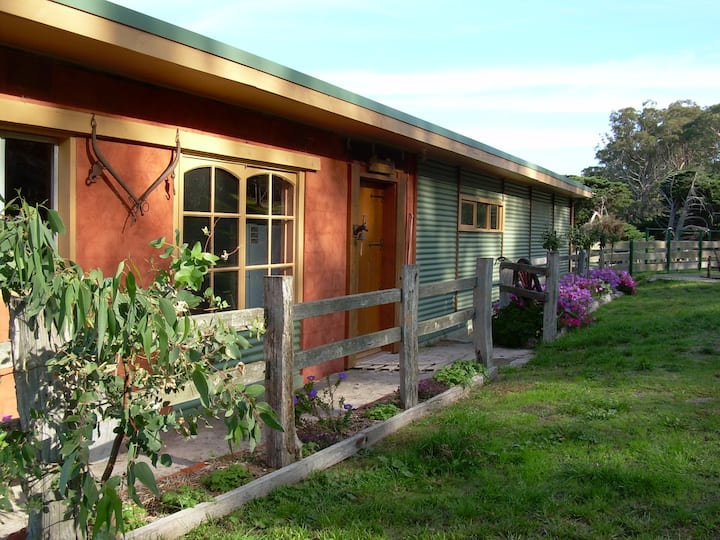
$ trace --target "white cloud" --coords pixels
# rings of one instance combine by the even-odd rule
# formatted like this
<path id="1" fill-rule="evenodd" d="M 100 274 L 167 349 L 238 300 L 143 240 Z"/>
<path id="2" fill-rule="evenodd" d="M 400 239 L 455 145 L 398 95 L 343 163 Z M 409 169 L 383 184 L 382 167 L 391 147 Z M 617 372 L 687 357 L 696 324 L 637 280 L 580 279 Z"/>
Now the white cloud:
<path id="1" fill-rule="evenodd" d="M 381 102 L 412 113 L 425 109 L 448 110 L 503 110 L 532 113 L 541 112 L 603 112 L 609 115 L 610 111 L 629 106 L 641 107 L 643 102 L 650 99 L 662 106 L 679 99 L 691 99 L 704 106 L 715 103 L 720 82 L 720 62 L 716 65 L 707 65 L 690 56 L 679 56 L 674 58 L 643 57 L 624 61 L 615 61 L 586 65 L 505 66 L 491 67 L 470 67 L 466 69 L 434 70 L 418 73 L 383 73 L 363 71 L 327 71 L 314 74 L 319 78 Z"/>

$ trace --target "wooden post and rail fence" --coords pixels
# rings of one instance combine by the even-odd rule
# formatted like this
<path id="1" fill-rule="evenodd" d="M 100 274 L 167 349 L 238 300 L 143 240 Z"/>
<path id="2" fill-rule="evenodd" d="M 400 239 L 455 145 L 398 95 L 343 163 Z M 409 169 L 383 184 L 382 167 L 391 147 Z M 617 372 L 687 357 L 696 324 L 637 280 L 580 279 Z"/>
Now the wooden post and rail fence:
<path id="1" fill-rule="evenodd" d="M 619 271 L 626 271 L 631 274 L 643 272 L 669 272 L 695 270 L 705 273 L 707 277 L 711 277 L 711 271 L 720 272 L 720 241 L 701 240 L 678 240 L 656 241 L 635 240 L 618 242 L 609 245 L 602 249 L 592 249 L 589 253 L 589 267 L 609 267 Z"/>
<path id="2" fill-rule="evenodd" d="M 265 307 L 195 316 L 199 324 L 206 324 L 213 318 L 222 318 L 226 324 L 241 332 L 263 315 L 265 319 L 264 352 L 266 401 L 277 413 L 284 432 L 268 430 L 267 444 L 269 465 L 276 467 L 287 466 L 298 458 L 298 443 L 295 431 L 293 398 L 295 376 L 300 369 L 321 363 L 389 345 L 399 343 L 399 385 L 401 406 L 406 409 L 418 404 L 419 367 L 418 362 L 418 341 L 421 337 L 458 327 L 471 321 L 473 326 L 473 341 L 476 360 L 493 372 L 492 315 L 494 258 L 477 258 L 475 276 L 420 285 L 417 265 L 403 266 L 402 287 L 297 304 L 293 304 L 292 276 L 269 276 L 265 278 L 264 291 Z M 400 326 L 303 350 L 296 350 L 293 344 L 296 323 L 309 318 L 391 303 L 400 303 Z M 500 284 L 501 294 L 515 294 L 546 302 L 543 340 L 549 341 L 555 338 L 558 265 L 557 253 L 550 253 L 547 267 L 507 263 L 501 263 L 501 275 L 505 270 L 529 272 L 546 277 L 546 292 L 529 291 L 506 284 Z M 472 306 L 427 320 L 418 321 L 418 308 L 420 299 L 472 290 Z M 16 377 L 28 377 L 26 370 L 36 371 L 38 363 L 28 360 L 36 355 L 33 348 L 21 345 L 32 340 L 17 343 L 13 350 L 13 361 L 17 371 Z M 43 407 L 40 402 L 24 403 L 24 409 Z M 193 396 L 183 396 L 185 402 Z"/>
<path id="3" fill-rule="evenodd" d="M 473 325 L 473 340 L 476 357 L 488 370 L 492 370 L 492 279 L 494 258 L 478 258 L 476 266 L 476 275 L 472 277 L 420 285 L 418 269 L 413 264 L 403 267 L 402 288 L 383 290 L 297 304 L 292 303 L 292 278 L 288 276 L 270 276 L 265 278 L 266 332 L 265 337 L 265 384 L 268 403 L 277 411 L 285 432 L 272 431 L 268 433 L 267 444 L 269 465 L 282 468 L 297 459 L 299 448 L 294 428 L 293 377 L 297 370 L 330 360 L 347 356 L 399 342 L 399 386 L 401 406 L 406 409 L 418 403 L 418 338 L 472 321 Z M 296 352 L 293 346 L 294 323 L 308 318 L 361 308 L 400 302 L 400 326 Z M 500 285 L 501 294 L 514 294 L 545 302 L 543 341 L 551 341 L 556 335 L 557 322 L 558 258 L 556 253 L 549 253 L 547 267 L 507 263 L 501 263 L 501 276 L 504 269 L 546 275 L 546 292 L 530 291 L 507 284 Z M 419 299 L 468 290 L 473 290 L 472 307 L 424 321 L 417 320 Z"/>

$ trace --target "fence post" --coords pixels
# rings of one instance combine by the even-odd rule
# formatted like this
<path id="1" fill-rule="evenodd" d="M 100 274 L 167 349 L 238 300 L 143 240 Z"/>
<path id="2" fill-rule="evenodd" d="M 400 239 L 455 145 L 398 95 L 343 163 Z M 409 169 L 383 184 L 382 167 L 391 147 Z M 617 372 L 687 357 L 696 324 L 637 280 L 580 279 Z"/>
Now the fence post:
<path id="1" fill-rule="evenodd" d="M 473 291 L 474 314 L 473 327 L 473 338 L 476 358 L 489 371 L 493 369 L 492 314 L 492 276 L 494 260 L 490 258 L 478 258 L 476 264 L 476 282 Z"/>
<path id="2" fill-rule="evenodd" d="M 703 255 L 703 237 L 704 233 L 705 232 L 701 231 L 700 232 L 698 243 L 698 272 L 702 271 Z"/>
<path id="3" fill-rule="evenodd" d="M 418 357 L 418 338 L 417 331 L 419 296 L 419 272 L 416 265 L 404 265 L 402 277 L 402 296 L 401 300 L 402 324 L 401 348 L 399 352 L 400 385 L 399 389 L 402 409 L 408 409 L 418 404 L 418 380 L 419 376 Z"/>
<path id="4" fill-rule="evenodd" d="M 666 272 L 669 273 L 671 268 L 671 263 L 672 245 L 671 247 L 672 242 L 668 233 L 667 237 L 666 248 Z"/>
<path id="5" fill-rule="evenodd" d="M 293 309 L 292 276 L 266 276 L 264 282 L 264 301 L 266 308 L 266 332 L 264 337 L 265 385 L 267 403 L 276 411 L 280 423 L 284 430 L 282 432 L 271 429 L 267 430 L 267 458 L 269 467 L 280 468 L 286 466 L 301 458 L 301 444 L 295 432 L 293 393 L 294 359 L 293 342 Z"/>
<path id="6" fill-rule="evenodd" d="M 499 276 L 501 285 L 512 286 L 513 273 L 514 272 L 508 269 L 504 269 L 501 262 Z M 499 296 L 499 305 L 501 308 L 509 305 L 510 301 L 510 293 L 501 290 Z"/>
<path id="7" fill-rule="evenodd" d="M 58 339 L 46 332 L 42 313 L 33 323 L 26 315 L 24 301 L 12 298 L 9 303 L 10 319 L 10 336 L 17 406 L 22 431 L 35 432 L 41 442 L 34 457 L 39 463 L 41 477 L 36 481 L 26 477 L 23 489 L 27 497 L 37 497 L 41 503 L 39 507 L 31 507 L 28 519 L 27 538 L 76 538 L 74 519 L 65 502 L 57 495 L 56 486 L 60 467 L 64 461 L 60 453 L 59 433 L 62 428 L 62 411 L 48 409 L 48 402 L 54 394 L 63 390 L 56 387 L 57 382 L 48 369 L 47 363 L 53 356 Z"/>
<path id="8" fill-rule="evenodd" d="M 589 250 L 582 249 L 578 251 L 577 260 L 576 275 L 583 276 L 587 276 L 587 274 L 589 263 Z"/>
<path id="9" fill-rule="evenodd" d="M 634 240 L 630 239 L 629 242 L 628 264 L 628 272 L 631 276 L 633 273 L 634 251 Z"/>
<path id="10" fill-rule="evenodd" d="M 547 265 L 544 312 L 543 321 L 543 342 L 548 343 L 554 340 L 557 334 L 557 307 L 559 291 L 559 256 L 557 251 L 548 252 Z"/>

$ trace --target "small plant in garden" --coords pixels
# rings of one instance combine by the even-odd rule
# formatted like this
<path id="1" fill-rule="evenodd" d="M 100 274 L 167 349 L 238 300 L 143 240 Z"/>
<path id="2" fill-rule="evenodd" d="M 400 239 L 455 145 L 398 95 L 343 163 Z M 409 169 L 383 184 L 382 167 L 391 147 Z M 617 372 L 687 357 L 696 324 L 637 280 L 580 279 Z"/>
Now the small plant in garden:
<path id="1" fill-rule="evenodd" d="M 344 397 L 336 398 L 336 391 L 339 386 L 348 376 L 343 372 L 337 374 L 336 381 L 332 382 L 329 375 L 325 378 L 325 386 L 320 393 L 316 387 L 317 379 L 310 375 L 301 390 L 297 392 L 294 398 L 296 425 L 301 423 L 303 415 L 310 415 L 316 418 L 319 425 L 331 432 L 341 434 L 348 428 L 353 412 L 353 405 L 345 403 Z"/>
<path id="2" fill-rule="evenodd" d="M 252 475 L 248 469 L 241 464 L 234 464 L 222 469 L 217 469 L 204 476 L 201 480 L 202 485 L 210 491 L 216 493 L 225 493 L 243 485 L 252 479 Z"/>
<path id="3" fill-rule="evenodd" d="M 132 530 L 144 526 L 148 515 L 146 510 L 137 504 L 131 502 L 127 502 L 122 504 L 122 519 L 126 530 Z"/>
<path id="4" fill-rule="evenodd" d="M 378 403 L 372 406 L 366 413 L 366 417 L 375 420 L 385 421 L 401 412 L 403 410 L 392 402 L 386 402 L 382 403 Z"/>
<path id="5" fill-rule="evenodd" d="M 421 401 L 425 401 L 448 390 L 449 388 L 448 384 L 438 381 L 433 377 L 421 379 L 418 384 L 418 399 Z"/>
<path id="6" fill-rule="evenodd" d="M 553 230 L 548 229 L 543 232 L 542 237 L 542 246 L 544 250 L 551 251 L 558 251 L 560 243 L 560 238 L 557 232 Z"/>
<path id="7" fill-rule="evenodd" d="M 459 385 L 466 386 L 470 384 L 475 376 L 485 374 L 485 367 L 475 361 L 467 360 L 457 360 L 437 370 L 433 376 L 436 381 L 446 384 L 450 387 Z"/>
<path id="8" fill-rule="evenodd" d="M 168 491 L 162 494 L 160 500 L 164 513 L 173 513 L 187 508 L 191 508 L 202 502 L 208 502 L 214 500 L 211 496 L 203 490 L 196 487 L 186 485 L 174 490 Z"/>

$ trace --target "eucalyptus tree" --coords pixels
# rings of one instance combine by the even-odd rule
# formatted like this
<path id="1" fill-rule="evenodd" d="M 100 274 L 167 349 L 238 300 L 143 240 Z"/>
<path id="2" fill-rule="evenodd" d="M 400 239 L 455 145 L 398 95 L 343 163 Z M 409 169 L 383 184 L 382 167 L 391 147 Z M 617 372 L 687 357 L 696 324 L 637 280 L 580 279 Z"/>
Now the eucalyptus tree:
<path id="1" fill-rule="evenodd" d="M 15 445 L 0 444 L 0 469 L 26 472 L 24 483 L 29 502 L 29 538 L 113 537 L 123 529 L 121 489 L 139 503 L 136 482 L 157 492 L 152 465 L 170 465 L 172 457 L 162 452 L 162 433 L 173 429 L 187 436 L 196 435 L 201 417 L 222 417 L 231 442 L 249 441 L 252 447 L 261 439 L 261 422 L 280 430 L 274 410 L 259 399 L 264 389 L 259 385 L 240 385 L 236 376 L 242 349 L 248 341 L 218 318 L 201 326 L 191 316 L 190 309 L 204 301 L 216 301 L 211 291 L 201 291 L 204 276 L 218 258 L 203 251 L 199 243 L 193 246 L 156 240 L 153 244 L 167 263 L 156 269 L 152 283 L 144 289 L 131 270 L 122 263 L 113 276 L 105 277 L 99 270 L 83 271 L 78 264 L 61 258 L 56 249 L 55 236 L 64 230 L 58 214 L 50 209 L 44 221 L 38 209 L 23 203 L 7 206 L 0 220 L 0 290 L 13 315 L 13 352 L 21 433 L 14 436 Z M 115 425 L 112 451 L 104 471 L 96 477 L 90 466 L 90 446 L 101 423 Z M 199 406 L 183 410 L 171 406 L 171 395 L 193 389 L 199 397 Z M 121 445 L 127 448 L 126 465 L 118 472 L 115 465 Z"/>
<path id="2" fill-rule="evenodd" d="M 622 182 L 630 188 L 633 201 L 627 210 L 627 218 L 631 223 L 646 224 L 654 221 L 673 230 L 691 223 L 713 225 L 716 200 L 720 155 L 720 105 L 702 108 L 691 101 L 676 101 L 663 110 L 651 102 L 645 102 L 641 110 L 630 107 L 613 112 L 610 117 L 610 131 L 603 139 L 604 144 L 595 154 L 601 165 L 602 175 L 612 181 Z"/>

